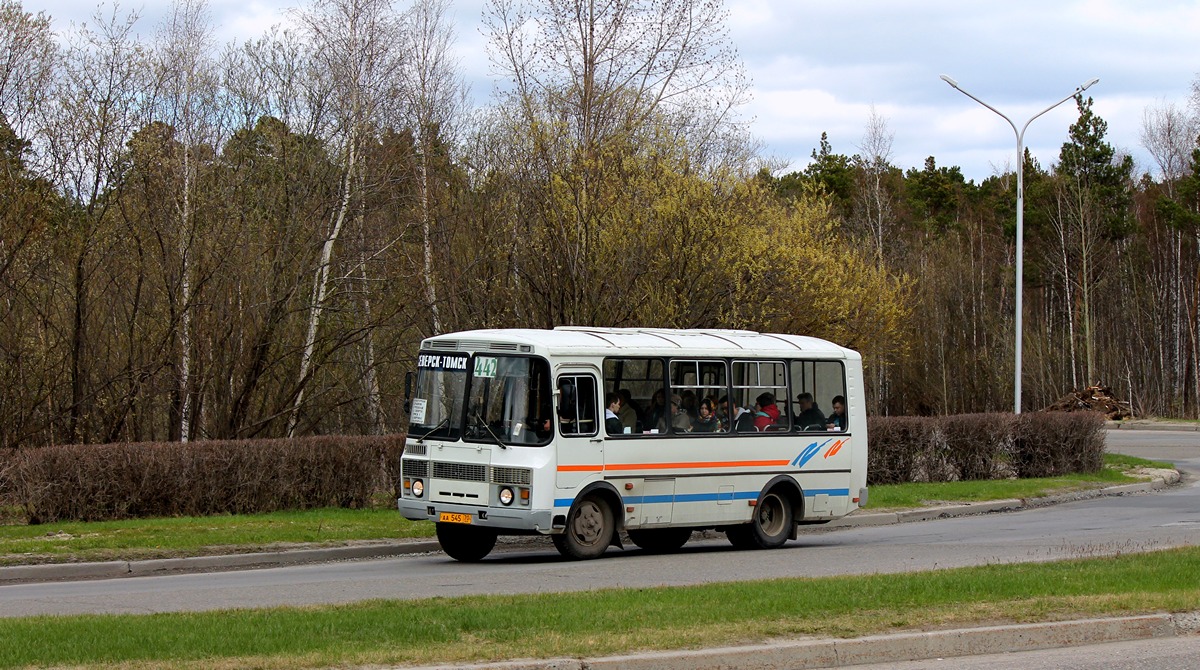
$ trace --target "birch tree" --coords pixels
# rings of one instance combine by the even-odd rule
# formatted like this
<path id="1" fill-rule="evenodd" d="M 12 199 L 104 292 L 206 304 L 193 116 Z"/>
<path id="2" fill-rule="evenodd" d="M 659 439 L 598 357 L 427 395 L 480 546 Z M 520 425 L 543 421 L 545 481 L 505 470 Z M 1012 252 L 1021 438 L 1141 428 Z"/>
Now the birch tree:
<path id="1" fill-rule="evenodd" d="M 878 114 L 872 104 L 868 122 L 856 160 L 858 185 L 855 211 L 858 229 L 862 231 L 872 247 L 877 267 L 883 267 L 885 258 L 885 248 L 891 247 L 894 242 L 892 230 L 896 226 L 893 204 L 894 198 L 891 177 L 895 169 L 891 164 L 894 134 L 888 127 L 887 120 Z"/>
<path id="2" fill-rule="evenodd" d="M 308 320 L 300 361 L 297 388 L 287 430 L 289 437 L 295 433 L 307 386 L 312 376 L 318 331 L 330 292 L 334 252 L 347 219 L 352 216 L 359 192 L 361 163 L 364 146 L 386 113 L 389 103 L 396 98 L 396 84 L 399 80 L 401 23 L 388 0 L 319 0 L 297 16 L 313 49 L 312 62 L 320 89 L 326 91 L 327 112 L 320 128 L 335 148 L 341 170 L 338 198 L 332 208 L 314 276 Z"/>
<path id="3" fill-rule="evenodd" d="M 1095 300 L 1097 290 L 1109 269 L 1108 264 L 1112 257 L 1110 242 L 1128 233 L 1130 224 L 1130 186 L 1133 164 L 1129 156 L 1118 158 L 1114 149 L 1104 140 L 1108 124 L 1092 111 L 1092 99 L 1076 96 L 1079 119 L 1070 128 L 1070 140 L 1063 145 L 1055 174 L 1060 179 L 1055 209 L 1051 217 L 1061 264 L 1058 269 L 1065 291 L 1070 356 L 1072 360 L 1071 385 L 1079 389 L 1079 366 L 1075 351 L 1077 337 L 1083 349 L 1082 370 L 1086 384 L 1096 383 Z"/>
<path id="4" fill-rule="evenodd" d="M 173 232 L 176 269 L 168 270 L 173 320 L 179 324 L 174 334 L 177 341 L 178 413 L 177 439 L 187 443 L 192 433 L 194 395 L 192 377 L 194 345 L 193 340 L 193 256 L 204 241 L 196 221 L 196 202 L 198 198 L 198 152 L 203 145 L 208 147 L 207 154 L 222 143 L 220 118 L 223 112 L 217 105 L 218 76 L 213 53 L 212 27 L 205 0 L 185 0 L 172 5 L 172 13 L 161 27 L 153 57 L 154 78 L 158 89 L 155 116 L 170 126 L 180 154 L 173 161 L 161 165 L 160 169 L 177 171 L 179 187 L 173 194 L 174 224 L 169 231 L 156 231 L 160 239 Z"/>
<path id="5" fill-rule="evenodd" d="M 466 107 L 468 88 L 458 72 L 451 50 L 454 43 L 454 33 L 447 16 L 449 0 L 417 0 L 405 18 L 405 46 L 409 49 L 400 69 L 402 85 L 400 91 L 405 100 L 405 117 L 415 136 L 418 201 L 417 210 L 421 232 L 422 272 L 421 276 L 434 334 L 442 332 L 443 327 L 439 309 L 437 287 L 437 269 L 433 263 L 434 227 L 433 185 L 430 174 L 435 142 L 439 139 L 453 139 L 457 124 Z"/>

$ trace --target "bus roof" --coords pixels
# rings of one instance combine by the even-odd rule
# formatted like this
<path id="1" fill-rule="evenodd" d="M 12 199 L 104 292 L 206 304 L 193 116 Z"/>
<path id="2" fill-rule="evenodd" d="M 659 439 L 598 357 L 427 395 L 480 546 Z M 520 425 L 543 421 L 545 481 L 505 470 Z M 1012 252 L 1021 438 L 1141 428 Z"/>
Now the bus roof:
<path id="1" fill-rule="evenodd" d="M 756 356 L 791 358 L 815 355 L 820 358 L 857 359 L 861 356 L 854 351 L 822 339 L 796 335 L 761 333 L 743 330 L 708 329 L 606 328 L 570 326 L 561 326 L 552 330 L 530 329 L 486 329 L 443 334 L 424 339 L 422 350 L 521 351 L 520 345 L 529 345 L 541 353 L 562 355 L 577 354 L 612 355 L 619 352 L 629 356 L 667 355 L 682 350 L 698 356 L 738 356 L 752 353 Z"/>

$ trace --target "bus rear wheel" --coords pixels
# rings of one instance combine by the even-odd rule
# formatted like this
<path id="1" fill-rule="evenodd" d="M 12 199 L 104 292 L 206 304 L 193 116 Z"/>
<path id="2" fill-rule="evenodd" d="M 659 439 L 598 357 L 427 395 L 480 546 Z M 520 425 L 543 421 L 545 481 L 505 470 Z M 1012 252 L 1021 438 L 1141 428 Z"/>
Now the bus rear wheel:
<path id="1" fill-rule="evenodd" d="M 692 530 L 686 528 L 666 528 L 662 529 L 627 530 L 630 540 L 636 545 L 649 553 L 665 553 L 677 550 L 683 546 L 690 538 Z"/>
<path id="2" fill-rule="evenodd" d="M 569 558 L 580 560 L 597 558 L 604 553 L 612 540 L 615 529 L 612 512 L 608 504 L 598 497 L 592 495 L 579 500 L 570 511 L 564 532 L 552 536 L 555 547 L 563 555 Z"/>
<path id="3" fill-rule="evenodd" d="M 440 522 L 435 525 L 437 538 L 444 552 L 450 557 L 462 562 L 478 562 L 488 555 L 495 546 L 497 539 L 497 534 L 495 530 L 468 525 Z"/>
<path id="4" fill-rule="evenodd" d="M 792 508 L 787 498 L 776 490 L 772 490 L 762 497 L 755 508 L 754 515 L 750 523 L 728 528 L 725 533 L 732 545 L 738 548 L 776 548 L 786 543 L 793 523 Z"/>

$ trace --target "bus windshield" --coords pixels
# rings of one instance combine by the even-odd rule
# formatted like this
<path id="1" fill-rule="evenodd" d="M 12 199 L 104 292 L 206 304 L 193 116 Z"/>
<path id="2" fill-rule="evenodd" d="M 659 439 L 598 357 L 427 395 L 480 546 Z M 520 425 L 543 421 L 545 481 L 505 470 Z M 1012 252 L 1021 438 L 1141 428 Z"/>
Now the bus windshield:
<path id="1" fill-rule="evenodd" d="M 424 354 L 418 355 L 418 372 L 415 392 L 410 415 L 410 435 L 419 438 L 429 437 L 453 440 L 459 439 L 463 422 L 465 392 L 468 379 L 468 365 L 470 358 L 468 354 Z"/>
<path id="2" fill-rule="evenodd" d="M 468 401 L 466 439 L 470 441 L 498 442 L 503 445 L 542 445 L 548 443 L 552 433 L 552 398 L 549 367 L 544 359 L 514 356 L 497 356 L 477 354 L 474 361 Z"/>

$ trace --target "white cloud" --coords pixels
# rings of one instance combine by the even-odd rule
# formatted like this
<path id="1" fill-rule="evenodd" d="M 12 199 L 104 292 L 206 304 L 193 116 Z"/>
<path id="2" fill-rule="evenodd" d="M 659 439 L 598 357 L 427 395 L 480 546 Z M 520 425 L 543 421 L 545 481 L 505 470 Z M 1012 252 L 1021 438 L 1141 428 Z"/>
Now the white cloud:
<path id="1" fill-rule="evenodd" d="M 727 0 L 730 33 L 752 76 L 755 96 L 743 115 L 755 118 L 751 131 L 765 142 L 768 153 L 793 161 L 792 169 L 801 169 L 824 131 L 829 133 L 835 151 L 852 154 L 860 141 L 873 103 L 894 133 L 894 163 L 903 168 L 921 167 L 926 156 L 933 155 L 941 166 L 960 165 L 968 178 L 980 180 L 1013 161 L 1016 141 L 1006 123 L 937 79 L 944 72 L 956 78 L 963 86 L 1021 123 L 1092 76 L 1102 79 L 1091 91 L 1097 112 L 1109 123 L 1109 142 L 1149 164 L 1138 143 L 1143 109 L 1164 100 L 1183 104 L 1200 68 L 1195 43 L 1200 31 L 1200 3 L 1109 0 L 966 2 L 959 0 L 858 0 L 836 3 L 811 0 Z M 455 0 L 450 7 L 457 25 L 456 55 L 477 100 L 485 104 L 493 86 L 481 28 L 485 0 Z M 219 41 L 252 39 L 283 18 L 284 0 L 210 0 Z M 1043 165 L 1053 164 L 1076 114 L 1070 102 L 1032 123 L 1025 142 Z M 26 11 L 44 10 L 58 18 L 56 28 L 89 19 L 94 7 L 69 0 L 24 0 Z M 143 4 L 143 34 L 149 34 L 171 5 L 161 0 Z"/>

